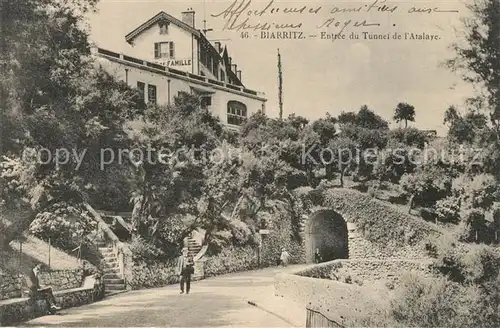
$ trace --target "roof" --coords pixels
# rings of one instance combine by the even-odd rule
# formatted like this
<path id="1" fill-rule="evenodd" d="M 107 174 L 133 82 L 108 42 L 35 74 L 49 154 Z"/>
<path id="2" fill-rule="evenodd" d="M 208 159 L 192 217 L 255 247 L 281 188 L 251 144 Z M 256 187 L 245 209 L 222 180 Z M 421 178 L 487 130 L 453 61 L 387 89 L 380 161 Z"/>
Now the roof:
<path id="1" fill-rule="evenodd" d="M 199 31 L 178 19 L 168 14 L 162 11 L 135 29 L 125 36 L 126 40 L 128 43 L 132 42 L 134 38 L 135 38 L 144 31 L 148 29 L 152 26 L 157 23 L 161 20 L 166 20 L 176 25 L 194 35 L 199 37 L 201 33 Z"/>

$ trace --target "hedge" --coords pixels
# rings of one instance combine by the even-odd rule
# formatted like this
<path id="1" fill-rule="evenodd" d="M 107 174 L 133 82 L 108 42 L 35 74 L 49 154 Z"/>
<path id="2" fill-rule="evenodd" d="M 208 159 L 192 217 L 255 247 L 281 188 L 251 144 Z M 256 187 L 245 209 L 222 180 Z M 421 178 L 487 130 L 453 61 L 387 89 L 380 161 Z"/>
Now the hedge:
<path id="1" fill-rule="evenodd" d="M 179 281 L 179 277 L 176 271 L 177 269 L 177 265 L 176 261 L 172 261 L 168 262 L 148 263 L 142 262 L 134 263 L 132 270 L 132 279 L 127 282 L 131 289 L 135 290 L 145 288 L 155 288 L 177 283 Z"/>
<path id="2" fill-rule="evenodd" d="M 256 251 L 251 247 L 245 247 L 241 248 L 232 246 L 234 247 L 223 248 L 220 253 L 214 256 L 210 256 L 205 259 L 204 267 L 205 277 L 215 276 L 230 273 L 250 270 L 258 268 L 258 259 Z"/>

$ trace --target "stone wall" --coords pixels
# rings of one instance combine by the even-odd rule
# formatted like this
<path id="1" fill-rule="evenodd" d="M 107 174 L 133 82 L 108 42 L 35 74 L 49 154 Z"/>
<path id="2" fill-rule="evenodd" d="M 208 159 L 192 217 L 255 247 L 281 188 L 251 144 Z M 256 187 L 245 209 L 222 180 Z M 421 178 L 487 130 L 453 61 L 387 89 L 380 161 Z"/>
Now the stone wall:
<path id="1" fill-rule="evenodd" d="M 388 283 L 392 286 L 397 285 L 401 278 L 408 273 L 417 271 L 425 275 L 430 275 L 429 261 L 418 261 L 389 259 L 381 260 L 336 260 L 305 269 L 295 274 L 306 277 L 340 281 L 364 285 L 372 284 L 376 282 Z"/>
<path id="2" fill-rule="evenodd" d="M 275 295 L 301 304 L 306 308 L 313 309 L 321 313 L 329 319 L 343 325 L 345 320 L 351 319 L 358 313 L 368 314 L 375 313 L 388 307 L 389 301 L 389 294 L 381 290 L 373 290 L 355 285 L 342 283 L 336 281 L 306 277 L 293 274 L 278 274 L 275 278 Z"/>
<path id="3" fill-rule="evenodd" d="M 54 291 L 78 288 L 82 285 L 84 277 L 82 269 L 68 269 L 66 270 L 56 270 L 41 272 L 39 278 L 40 286 L 51 286 Z M 26 279 L 24 275 L 12 274 L 5 272 L 0 274 L 0 300 L 22 297 L 27 289 Z"/>
<path id="4" fill-rule="evenodd" d="M 81 287 L 84 279 L 84 274 L 82 269 L 70 269 L 66 270 L 54 270 L 41 272 L 39 277 L 40 285 L 43 286 L 51 286 L 54 291 L 70 289 L 77 288 Z"/>
<path id="5" fill-rule="evenodd" d="M 27 298 L 18 298 L 15 299 L 0 301 L 0 326 L 10 326 L 20 322 L 48 314 L 49 306 L 46 300 L 39 299 L 34 301 Z M 63 309 L 91 303 L 93 300 L 93 289 L 91 288 L 85 289 L 79 288 L 68 291 L 63 291 L 55 292 L 54 295 L 58 303 Z"/>
<path id="6" fill-rule="evenodd" d="M 22 295 L 22 280 L 20 276 L 7 273 L 0 273 L 0 300 L 21 297 Z"/>
<path id="7" fill-rule="evenodd" d="M 380 245 L 370 241 L 364 237 L 355 224 L 349 222 L 348 227 L 348 237 L 349 259 L 401 259 L 410 260 L 425 259 L 429 258 L 425 249 L 423 243 L 412 245 L 404 244 L 406 245 Z"/>

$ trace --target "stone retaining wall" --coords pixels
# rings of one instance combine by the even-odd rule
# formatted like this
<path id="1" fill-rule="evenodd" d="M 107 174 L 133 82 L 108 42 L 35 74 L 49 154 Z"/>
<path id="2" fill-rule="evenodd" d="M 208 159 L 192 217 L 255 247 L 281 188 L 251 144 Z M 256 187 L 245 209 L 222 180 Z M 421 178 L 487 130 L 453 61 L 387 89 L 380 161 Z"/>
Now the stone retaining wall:
<path id="1" fill-rule="evenodd" d="M 84 275 L 83 270 L 79 269 L 69 269 L 67 270 L 53 270 L 49 271 L 41 272 L 39 278 L 40 284 L 43 286 L 51 286 L 54 291 L 78 288 L 82 285 L 84 279 Z"/>
<path id="2" fill-rule="evenodd" d="M 405 259 L 403 260 L 424 259 L 429 257 L 422 243 L 416 244 L 411 246 L 407 244 L 403 246 L 399 245 L 381 247 L 366 239 L 359 231 L 355 224 L 349 223 L 348 226 L 349 231 L 348 236 L 349 259 Z"/>
<path id="3" fill-rule="evenodd" d="M 84 272 L 80 269 L 68 269 L 66 270 L 57 270 L 41 272 L 39 277 L 40 285 L 43 286 L 51 286 L 54 291 L 78 288 L 82 285 L 84 278 Z M 0 300 L 22 297 L 27 287 L 25 275 L 19 275 L 5 272 L 0 274 Z"/>
<path id="4" fill-rule="evenodd" d="M 389 283 L 395 286 L 406 273 L 417 271 L 425 275 L 430 275 L 430 261 L 418 261 L 391 259 L 383 259 L 381 260 L 337 260 L 314 266 L 296 273 L 298 275 L 306 277 L 334 280 L 364 285 L 375 282 Z"/>
<path id="5" fill-rule="evenodd" d="M 47 301 L 39 299 L 34 301 L 27 298 L 17 298 L 8 300 L 0 301 L 0 326 L 7 326 L 48 314 L 49 307 Z M 77 289 L 55 292 L 54 295 L 58 303 L 63 309 L 88 304 L 92 302 L 93 288 L 89 288 L 85 289 L 81 288 L 77 288 Z"/>
<path id="6" fill-rule="evenodd" d="M 388 306 L 389 294 L 383 290 L 377 290 L 350 284 L 346 284 L 331 280 L 306 277 L 293 274 L 278 274 L 275 278 L 275 295 L 300 304 L 309 309 L 313 309 L 319 312 L 332 321 L 343 324 L 345 320 L 350 320 L 358 313 L 368 314 L 372 313 L 375 315 L 380 309 L 384 309 Z"/>
<path id="7" fill-rule="evenodd" d="M 18 275 L 14 275 L 7 273 L 0 273 L 0 300 L 13 298 L 17 298 L 22 296 L 22 279 Z"/>

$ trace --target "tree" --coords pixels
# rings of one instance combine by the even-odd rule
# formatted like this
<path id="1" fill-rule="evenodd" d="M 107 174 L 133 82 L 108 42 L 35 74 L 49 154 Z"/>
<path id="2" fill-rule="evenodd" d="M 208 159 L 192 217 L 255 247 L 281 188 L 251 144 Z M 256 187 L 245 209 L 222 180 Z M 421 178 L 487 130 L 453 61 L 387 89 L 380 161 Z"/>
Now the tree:
<path id="1" fill-rule="evenodd" d="M 443 123 L 452 125 L 455 121 L 461 117 L 459 113 L 459 112 L 455 106 L 451 106 L 445 111 Z"/>
<path id="2" fill-rule="evenodd" d="M 388 129 L 388 122 L 368 108 L 367 105 L 363 105 L 358 112 L 356 116 L 356 125 L 368 129 L 380 129 L 384 130 Z"/>
<path id="3" fill-rule="evenodd" d="M 439 167 L 433 166 L 426 166 L 419 168 L 416 172 L 409 174 L 404 174 L 400 182 L 400 186 L 403 192 L 409 196 L 409 212 L 410 214 L 416 200 L 423 202 L 433 201 L 434 202 L 448 194 L 451 187 L 451 180 L 445 170 Z"/>
<path id="4" fill-rule="evenodd" d="M 399 103 L 395 109 L 394 120 L 398 123 L 401 121 L 405 121 L 405 128 L 407 128 L 408 122 L 409 121 L 415 122 L 415 107 L 406 103 Z"/>
<path id="5" fill-rule="evenodd" d="M 497 0 L 476 0 L 467 6 L 471 13 L 470 17 L 463 18 L 463 22 L 465 38 L 464 43 L 456 43 L 452 45 L 455 52 L 455 57 L 445 63 L 454 71 L 461 73 L 463 80 L 472 83 L 476 85 L 478 90 L 484 90 L 484 93 L 478 96 L 477 100 L 489 111 L 491 122 L 495 125 L 498 133 L 500 118 L 500 79 L 500 49 L 498 45 L 500 41 L 500 2 Z"/>
<path id="6" fill-rule="evenodd" d="M 1 53 L 3 62 L 0 83 L 2 98 L 0 105 L 1 128 L 12 130 L 13 124 L 19 124 L 16 133 L 5 135 L 2 131 L 0 175 L 0 183 L 17 184 L 16 190 L 2 189 L 0 193 L 7 214 L 3 218 L 11 223 L 8 230 L 2 234 L 2 245 L 8 244 L 15 234 L 26 229 L 38 214 L 51 206 L 62 201 L 89 201 L 88 196 L 100 183 L 107 184 L 99 179 L 107 174 L 101 171 L 100 150 L 108 148 L 116 153 L 118 149 L 127 148 L 128 139 L 124 128 L 125 122 L 140 112 L 137 93 L 122 82 L 118 82 L 104 71 L 94 68 L 87 32 L 81 28 L 85 14 L 94 7 L 96 1 L 32 1 L 28 0 L 14 1 L 1 1 L 2 27 Z M 46 157 L 41 160 L 35 155 L 44 149 Z M 77 158 L 83 154 L 80 162 Z"/>

